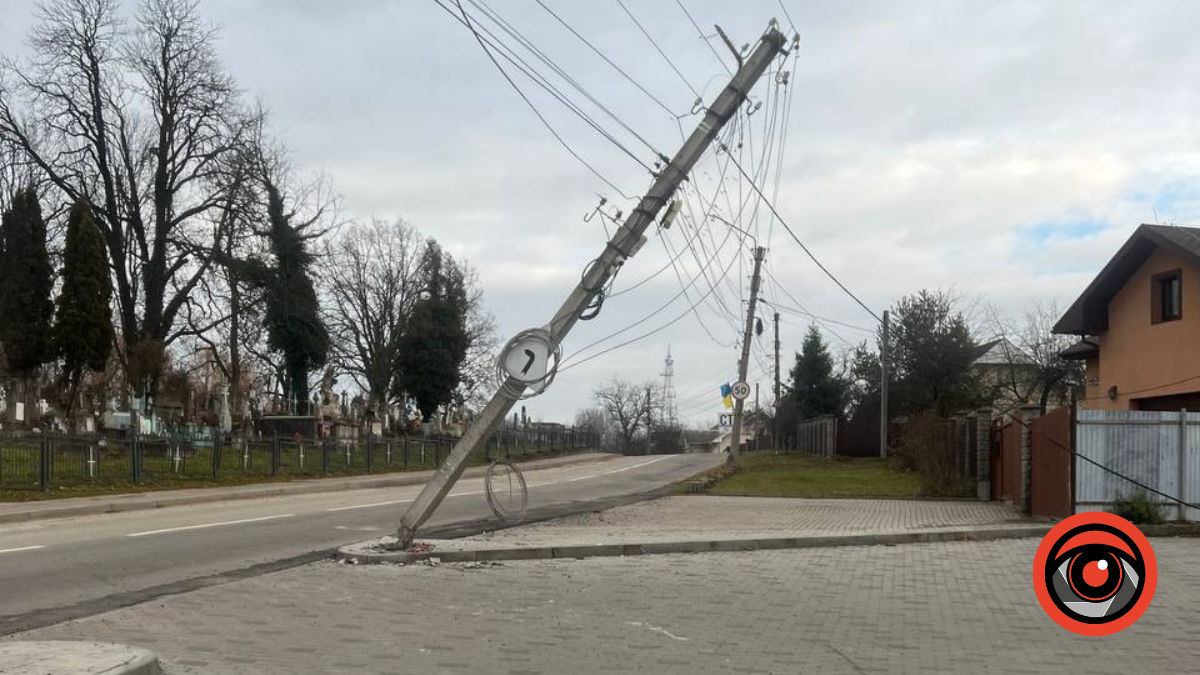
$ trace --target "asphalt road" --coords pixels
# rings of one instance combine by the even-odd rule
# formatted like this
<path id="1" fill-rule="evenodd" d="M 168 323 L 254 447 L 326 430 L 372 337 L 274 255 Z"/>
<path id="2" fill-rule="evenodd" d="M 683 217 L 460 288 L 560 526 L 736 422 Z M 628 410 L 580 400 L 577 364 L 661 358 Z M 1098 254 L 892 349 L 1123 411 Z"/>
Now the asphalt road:
<path id="1" fill-rule="evenodd" d="M 178 593 L 300 564 L 324 556 L 339 545 L 392 533 L 404 508 L 421 491 L 419 486 L 298 495 L 33 522 L 0 526 L 0 636 L 137 603 L 165 594 Z M 671 483 L 721 463 L 724 455 L 674 455 L 666 456 L 626 457 L 528 472 L 530 518 L 543 518 L 610 506 L 640 498 Z M 428 536 L 446 536 L 498 527 L 484 499 L 482 479 L 465 479 L 460 481 L 422 532 Z"/>

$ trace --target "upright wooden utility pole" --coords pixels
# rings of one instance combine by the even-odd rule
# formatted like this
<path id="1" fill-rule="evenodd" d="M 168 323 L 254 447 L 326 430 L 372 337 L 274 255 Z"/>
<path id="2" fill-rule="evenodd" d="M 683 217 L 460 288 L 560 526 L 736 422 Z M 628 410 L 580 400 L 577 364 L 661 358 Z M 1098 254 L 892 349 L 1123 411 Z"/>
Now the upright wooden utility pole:
<path id="1" fill-rule="evenodd" d="M 888 455 L 888 413 L 889 341 L 889 312 L 885 309 L 882 316 L 881 365 L 880 408 L 880 457 L 885 459 Z"/>
<path id="2" fill-rule="evenodd" d="M 616 230 L 602 252 L 586 269 L 581 279 L 544 330 L 557 345 L 567 335 L 585 310 L 591 305 L 620 264 L 635 254 L 646 241 L 644 233 L 671 199 L 679 186 L 741 104 L 774 59 L 783 52 L 787 39 L 771 24 L 751 54 L 741 65 L 728 84 L 705 111 L 704 117 L 670 162 L 665 166 L 621 227 Z M 521 380 L 510 375 L 485 406 L 402 517 L 397 533 L 398 545 L 404 547 L 411 543 L 419 527 L 432 515 L 464 471 L 471 455 L 481 448 L 528 386 Z"/>
<path id="3" fill-rule="evenodd" d="M 774 313 L 774 407 L 772 437 L 772 445 L 774 450 L 779 450 L 778 419 L 781 401 L 780 398 L 780 348 L 779 325 L 780 314 L 777 310 Z"/>

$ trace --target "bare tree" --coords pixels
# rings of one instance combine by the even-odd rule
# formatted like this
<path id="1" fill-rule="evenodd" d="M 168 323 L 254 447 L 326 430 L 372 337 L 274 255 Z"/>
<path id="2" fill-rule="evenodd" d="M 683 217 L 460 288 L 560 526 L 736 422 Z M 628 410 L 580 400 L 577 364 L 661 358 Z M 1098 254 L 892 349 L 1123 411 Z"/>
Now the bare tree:
<path id="1" fill-rule="evenodd" d="M 594 438 L 602 449 L 614 449 L 616 432 L 612 423 L 604 409 L 595 406 L 578 410 L 574 420 L 574 428 Z"/>
<path id="2" fill-rule="evenodd" d="M 33 55 L 24 65 L 7 60 L 0 75 L 0 138 L 13 145 L 69 200 L 85 199 L 92 204 L 109 253 L 119 327 L 118 351 L 129 381 L 140 390 L 152 390 L 178 315 L 211 265 L 213 251 L 224 233 L 205 217 L 229 199 L 228 181 L 219 180 L 225 155 L 235 150 L 242 131 L 236 109 L 237 88 L 219 64 L 214 47 L 216 32 L 199 18 L 196 0 L 144 0 L 128 28 L 118 15 L 116 0 L 50 0 L 39 8 L 39 23 L 29 34 Z"/>
<path id="3" fill-rule="evenodd" d="M 996 383 L 1004 393 L 1004 397 L 1017 405 L 1035 401 L 1044 414 L 1052 400 L 1061 404 L 1068 399 L 1073 388 L 1083 385 L 1084 370 L 1082 361 L 1064 359 L 1060 354 L 1076 342 L 1075 336 L 1054 334 L 1052 328 L 1061 313 L 1057 303 L 1038 303 L 1024 312 L 1020 324 L 1007 321 L 993 308 L 989 310 L 990 324 L 1000 337 L 999 349 L 1004 363 Z"/>
<path id="4" fill-rule="evenodd" d="M 613 423 L 620 438 L 622 452 L 628 452 L 632 449 L 634 440 L 640 431 L 647 429 L 654 404 L 653 384 L 639 385 L 615 378 L 593 390 L 593 396 L 597 405 Z"/>
<path id="5" fill-rule="evenodd" d="M 416 229 L 401 220 L 390 223 L 379 220 L 344 227 L 334 240 L 327 243 L 323 277 L 325 293 L 329 299 L 326 312 L 337 363 L 376 404 L 393 403 L 391 399 L 401 340 L 413 305 L 420 296 L 423 283 L 421 268 L 424 239 Z"/>
<path id="6" fill-rule="evenodd" d="M 466 356 L 461 366 L 461 375 L 457 398 L 465 405 L 481 407 L 495 388 L 495 367 L 496 351 L 499 346 L 495 317 L 484 307 L 482 286 L 476 271 L 464 261 L 457 261 L 468 294 L 465 325 L 468 343 Z"/>

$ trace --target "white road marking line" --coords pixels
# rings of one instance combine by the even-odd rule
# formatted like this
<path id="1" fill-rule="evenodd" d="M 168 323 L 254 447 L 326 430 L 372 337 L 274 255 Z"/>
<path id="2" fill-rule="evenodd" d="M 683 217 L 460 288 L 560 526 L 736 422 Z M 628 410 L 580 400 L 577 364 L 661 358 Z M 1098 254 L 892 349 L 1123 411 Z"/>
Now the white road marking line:
<path id="1" fill-rule="evenodd" d="M 590 474 L 562 481 L 554 481 L 529 485 L 530 488 L 580 481 L 638 468 L 671 458 L 671 456 L 666 456 L 640 463 L 612 471 Z M 326 512 L 336 512 L 406 503 L 415 501 L 411 499 L 404 500 L 391 500 L 359 505 L 355 505 L 331 508 L 326 509 Z M 458 492 L 447 495 L 449 497 L 467 496 L 483 494 L 483 490 Z"/>
<path id="2" fill-rule="evenodd" d="M 656 463 L 671 458 L 671 456 L 665 456 L 656 459 L 607 472 L 604 475 L 614 474 Z"/>
<path id="3" fill-rule="evenodd" d="M 16 548 L 4 549 L 0 549 L 0 554 L 20 552 L 41 549 L 46 547 L 40 545 L 29 546 Z"/>
<path id="4" fill-rule="evenodd" d="M 281 514 L 261 517 L 218 522 L 147 531 L 126 534 L 127 537 L 137 537 L 181 531 L 209 528 L 221 526 L 258 522 L 291 517 L 295 514 Z"/>
<path id="5" fill-rule="evenodd" d="M 347 506 L 331 508 L 326 509 L 326 512 L 337 512 L 351 510 L 384 506 L 411 502 L 411 499 L 406 499 L 402 500 L 391 500 L 358 505 Z"/>
<path id="6" fill-rule="evenodd" d="M 640 463 L 619 469 L 576 477 L 563 481 L 554 481 L 529 485 L 529 487 L 537 487 L 575 482 L 613 474 L 642 467 L 647 465 L 666 460 L 673 456 L 665 456 L 656 459 Z"/>

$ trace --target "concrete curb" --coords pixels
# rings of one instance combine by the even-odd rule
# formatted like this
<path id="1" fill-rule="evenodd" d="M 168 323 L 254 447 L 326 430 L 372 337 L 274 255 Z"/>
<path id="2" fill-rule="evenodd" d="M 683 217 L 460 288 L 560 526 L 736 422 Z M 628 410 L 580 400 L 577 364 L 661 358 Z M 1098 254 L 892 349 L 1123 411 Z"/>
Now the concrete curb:
<path id="1" fill-rule="evenodd" d="M 158 660 L 154 653 L 144 649 L 119 644 L 109 643 L 66 641 L 12 641 L 0 643 L 0 672 L 12 675 L 43 675 L 50 673 L 57 675 L 162 675 Z"/>
<path id="2" fill-rule="evenodd" d="M 323 479 L 301 480 L 289 482 L 254 484 L 240 490 L 221 493 L 193 493 L 207 488 L 195 488 L 171 491 L 135 493 L 98 498 L 94 503 L 58 505 L 50 501 L 34 501 L 21 503 L 38 507 L 0 514 L 0 524 L 23 522 L 37 520 L 156 509 L 173 506 L 183 506 L 289 495 L 420 485 L 424 484 L 434 472 L 430 471 L 399 472 L 354 480 Z M 601 453 L 586 453 L 578 455 L 541 459 L 518 463 L 526 472 L 612 459 L 620 456 Z M 465 478 L 482 477 L 487 467 L 468 468 L 464 473 Z"/>
<path id="3" fill-rule="evenodd" d="M 336 558 L 344 560 L 352 559 L 362 564 L 401 563 L 408 564 L 437 558 L 442 562 L 468 562 L 667 554 L 815 548 L 965 541 L 988 541 L 1017 538 L 1042 537 L 1051 529 L 1051 525 L 1030 525 L 1017 527 L 993 528 L 966 528 L 913 532 L 739 539 L 733 540 L 697 540 L 662 542 L 487 548 L 468 550 L 434 550 L 420 553 L 379 551 L 372 548 L 381 541 L 376 539 L 345 546 L 339 549 Z"/>

